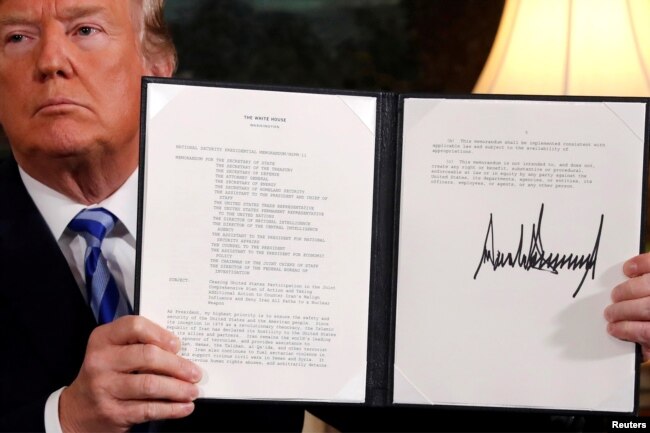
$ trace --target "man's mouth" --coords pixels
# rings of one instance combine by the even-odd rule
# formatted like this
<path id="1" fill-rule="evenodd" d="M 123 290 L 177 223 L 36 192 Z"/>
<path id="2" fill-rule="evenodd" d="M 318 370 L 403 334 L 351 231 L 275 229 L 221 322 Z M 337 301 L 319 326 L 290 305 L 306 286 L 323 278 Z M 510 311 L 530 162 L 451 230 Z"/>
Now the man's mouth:
<path id="1" fill-rule="evenodd" d="M 84 106 L 76 101 L 72 99 L 63 97 L 53 97 L 48 99 L 37 107 L 35 114 L 61 114 L 68 111 L 75 109 L 84 108 Z"/>

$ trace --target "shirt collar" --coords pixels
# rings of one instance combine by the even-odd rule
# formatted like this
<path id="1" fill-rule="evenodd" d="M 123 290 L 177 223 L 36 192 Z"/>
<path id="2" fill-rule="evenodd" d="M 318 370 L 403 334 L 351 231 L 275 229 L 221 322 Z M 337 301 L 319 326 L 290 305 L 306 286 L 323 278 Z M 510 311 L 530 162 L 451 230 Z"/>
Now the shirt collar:
<path id="1" fill-rule="evenodd" d="M 40 182 L 32 177 L 19 167 L 20 175 L 27 190 L 54 236 L 58 241 L 61 237 L 69 223 L 80 211 L 86 208 L 102 207 L 113 213 L 122 223 L 131 235 L 136 239 L 137 218 L 138 170 L 136 169 L 118 190 L 100 203 L 89 205 L 80 204 Z"/>

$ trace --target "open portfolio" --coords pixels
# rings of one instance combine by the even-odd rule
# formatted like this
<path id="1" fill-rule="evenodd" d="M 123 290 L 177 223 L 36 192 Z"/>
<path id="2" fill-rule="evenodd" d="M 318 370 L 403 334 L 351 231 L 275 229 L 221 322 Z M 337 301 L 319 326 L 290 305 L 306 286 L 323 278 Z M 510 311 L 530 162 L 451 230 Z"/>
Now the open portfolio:
<path id="1" fill-rule="evenodd" d="M 457 97 L 242 86 L 173 79 L 143 79 L 136 310 L 177 334 L 183 342 L 182 354 L 203 367 L 202 394 L 205 398 L 344 403 L 372 405 L 434 405 L 630 413 L 636 412 L 638 354 L 635 345 L 608 336 L 603 315 L 612 288 L 624 280 L 622 262 L 640 251 L 644 209 L 644 176 L 648 136 L 648 100 L 637 98 L 561 98 L 478 96 Z"/>

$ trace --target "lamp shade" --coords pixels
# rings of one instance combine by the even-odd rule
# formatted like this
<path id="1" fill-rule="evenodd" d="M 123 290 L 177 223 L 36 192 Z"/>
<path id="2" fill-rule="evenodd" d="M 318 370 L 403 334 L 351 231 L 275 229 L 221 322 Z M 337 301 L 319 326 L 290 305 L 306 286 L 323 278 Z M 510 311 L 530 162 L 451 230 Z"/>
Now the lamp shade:
<path id="1" fill-rule="evenodd" d="M 484 68 L 474 89 L 475 93 L 567 95 L 634 96 L 650 96 L 650 0 L 506 0 L 502 18 L 493 47 Z"/>

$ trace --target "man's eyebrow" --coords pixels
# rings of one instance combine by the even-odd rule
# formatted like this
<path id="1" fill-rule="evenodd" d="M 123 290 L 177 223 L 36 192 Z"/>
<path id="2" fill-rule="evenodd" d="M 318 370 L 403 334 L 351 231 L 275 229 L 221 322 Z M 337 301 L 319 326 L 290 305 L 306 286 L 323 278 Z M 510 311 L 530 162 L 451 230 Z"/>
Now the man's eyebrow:
<path id="1" fill-rule="evenodd" d="M 103 16 L 107 16 L 105 8 L 101 6 L 85 5 L 74 5 L 66 8 L 59 13 L 61 20 L 70 21 L 77 19 L 96 15 Z M 39 21 L 39 18 L 30 17 L 29 15 L 16 14 L 14 15 L 0 17 L 0 26 L 25 25 L 37 25 Z"/>
<path id="2" fill-rule="evenodd" d="M 16 15 L 14 16 L 8 16 L 0 17 L 0 26 L 24 25 L 32 25 L 36 24 L 36 20 L 23 16 Z"/>

